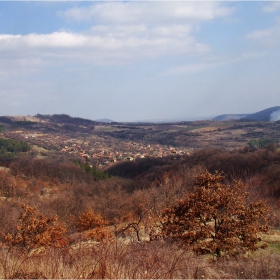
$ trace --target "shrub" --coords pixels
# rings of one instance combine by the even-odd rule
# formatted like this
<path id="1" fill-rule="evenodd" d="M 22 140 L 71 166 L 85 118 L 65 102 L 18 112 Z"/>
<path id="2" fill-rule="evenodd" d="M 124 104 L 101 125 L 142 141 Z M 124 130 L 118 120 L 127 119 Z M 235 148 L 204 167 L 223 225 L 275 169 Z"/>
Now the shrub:
<path id="1" fill-rule="evenodd" d="M 211 174 L 206 171 L 200 174 L 197 178 L 196 190 L 178 203 L 167 209 L 162 213 L 163 221 L 158 234 L 154 229 L 150 236 L 153 239 L 161 237 L 180 243 L 183 247 L 191 248 L 196 254 L 211 254 L 219 259 L 221 256 L 236 257 L 249 251 L 256 251 L 257 249 L 266 247 L 267 243 L 260 243 L 261 239 L 258 234 L 264 232 L 268 231 L 267 215 L 269 210 L 266 204 L 263 201 L 253 202 L 247 205 L 246 200 L 247 194 L 246 190 L 247 186 L 238 181 L 232 186 L 222 183 L 224 176 L 220 173 Z"/>
<path id="2" fill-rule="evenodd" d="M 15 247 L 20 247 L 29 252 L 33 249 L 40 247 L 56 247 L 58 248 L 67 245 L 67 240 L 65 236 L 66 232 L 66 228 L 64 225 L 57 223 L 57 216 L 53 216 L 49 218 L 45 217 L 44 215 L 39 213 L 37 207 L 32 207 L 26 204 L 22 204 L 22 208 L 24 212 L 19 217 L 17 225 L 16 230 L 13 234 L 6 234 L 3 240 L 5 244 Z"/>
<path id="3" fill-rule="evenodd" d="M 78 231 L 87 231 L 86 236 L 91 239 L 95 239 L 97 241 L 102 241 L 102 240 L 110 238 L 111 236 L 107 229 L 103 228 L 108 225 L 107 221 L 103 219 L 103 217 L 93 212 L 92 209 L 88 208 L 84 213 L 83 211 L 75 221 L 75 225 Z"/>

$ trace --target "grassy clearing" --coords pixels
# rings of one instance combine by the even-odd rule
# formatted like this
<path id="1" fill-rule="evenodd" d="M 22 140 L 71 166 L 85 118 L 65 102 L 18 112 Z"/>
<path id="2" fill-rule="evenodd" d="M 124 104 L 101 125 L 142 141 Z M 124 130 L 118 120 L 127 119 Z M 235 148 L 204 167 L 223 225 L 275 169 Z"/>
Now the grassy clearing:
<path id="1" fill-rule="evenodd" d="M 49 151 L 44 148 L 37 145 L 33 145 L 33 149 L 38 152 L 46 152 L 46 153 Z"/>
<path id="2" fill-rule="evenodd" d="M 33 145 L 32 149 L 38 153 L 36 157 L 36 158 L 41 159 L 47 158 L 48 156 L 49 151 L 44 148 L 37 145 Z"/>
<path id="3" fill-rule="evenodd" d="M 280 231 L 278 230 L 274 230 L 276 231 L 271 232 L 271 234 L 262 235 L 262 240 L 268 243 L 270 249 L 274 251 L 279 254 L 280 254 Z"/>
<path id="4" fill-rule="evenodd" d="M 280 243 L 269 243 L 269 248 L 273 249 L 274 250 L 280 254 Z"/>

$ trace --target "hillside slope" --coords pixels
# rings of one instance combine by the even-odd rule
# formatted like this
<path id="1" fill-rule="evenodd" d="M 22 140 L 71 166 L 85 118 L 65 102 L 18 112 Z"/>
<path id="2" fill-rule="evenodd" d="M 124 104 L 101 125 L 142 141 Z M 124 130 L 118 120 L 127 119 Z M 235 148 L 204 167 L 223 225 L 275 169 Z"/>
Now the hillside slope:
<path id="1" fill-rule="evenodd" d="M 242 118 L 242 120 L 246 120 L 263 121 L 276 121 L 280 119 L 280 106 L 276 106 L 274 107 L 268 108 L 264 110 L 257 112 L 253 114 L 250 114 L 245 117 Z M 277 115 L 277 111 L 278 113 L 278 118 Z"/>
<path id="2" fill-rule="evenodd" d="M 235 120 L 239 120 L 258 121 L 275 121 L 280 120 L 280 106 L 274 106 L 276 107 L 271 107 L 255 113 L 251 114 L 225 114 L 217 116 L 211 120 L 218 121 Z"/>
<path id="3" fill-rule="evenodd" d="M 211 120 L 218 121 L 236 120 L 241 120 L 239 119 L 243 118 L 247 116 L 247 114 L 223 114 L 225 115 L 221 115 L 217 116 Z"/>

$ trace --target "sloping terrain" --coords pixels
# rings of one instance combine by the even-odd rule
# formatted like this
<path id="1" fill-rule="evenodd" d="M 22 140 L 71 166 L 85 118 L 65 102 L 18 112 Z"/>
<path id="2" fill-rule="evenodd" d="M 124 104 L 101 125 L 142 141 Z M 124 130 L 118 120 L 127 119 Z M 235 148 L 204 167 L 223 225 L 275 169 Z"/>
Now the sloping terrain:
<path id="1" fill-rule="evenodd" d="M 274 107 L 268 108 L 264 110 L 251 114 L 226 114 L 217 116 L 211 120 L 218 121 L 238 120 L 251 121 L 276 121 L 280 119 L 280 106 L 276 106 Z"/>
<path id="2" fill-rule="evenodd" d="M 215 121 L 221 121 L 236 120 L 241 120 L 239 119 L 243 118 L 247 116 L 247 114 L 223 114 L 225 115 L 220 115 L 215 117 L 215 118 L 212 119 Z"/>
<path id="3" fill-rule="evenodd" d="M 0 255 L 0 277 L 4 279 L 35 279 L 52 278 L 76 279 L 80 278 L 161 279 L 225 279 L 275 279 L 280 278 L 279 261 L 279 230 L 280 168 L 280 122 L 226 121 L 204 121 L 161 124 L 99 123 L 63 115 L 54 115 L 37 118 L 13 117 L 0 118 L 2 146 L 11 149 L 10 144 L 24 145 L 28 143 L 30 149 L 20 149 L 18 153 L 12 150 L 0 158 L 0 241 L 2 245 Z M 269 245 L 266 253 L 246 256 L 245 260 L 209 263 L 209 256 L 197 256 L 189 251 L 163 240 L 150 240 L 151 233 L 161 222 L 162 212 L 197 188 L 196 178 L 204 170 L 224 172 L 227 184 L 239 180 L 248 185 L 249 201 L 266 200 L 273 212 L 269 217 L 271 226 L 276 233 L 265 238 Z M 115 160 L 110 167 L 104 165 L 111 159 Z M 46 227 L 42 233 L 41 224 Z"/>
<path id="4" fill-rule="evenodd" d="M 262 121 L 276 121 L 279 119 L 275 114 L 276 112 L 280 110 L 280 106 L 276 106 L 274 107 L 268 108 L 266 109 L 253 114 L 250 114 L 243 118 L 241 119 L 245 120 Z M 272 117 L 275 115 L 276 118 Z"/>

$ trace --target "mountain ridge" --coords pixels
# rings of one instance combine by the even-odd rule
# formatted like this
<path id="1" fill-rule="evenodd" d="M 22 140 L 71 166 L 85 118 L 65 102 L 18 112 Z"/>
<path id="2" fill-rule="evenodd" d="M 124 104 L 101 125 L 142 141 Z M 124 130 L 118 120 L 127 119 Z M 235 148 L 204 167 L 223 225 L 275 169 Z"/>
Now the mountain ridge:
<path id="1" fill-rule="evenodd" d="M 280 106 L 275 106 L 256 112 L 257 113 L 245 114 L 227 114 L 219 115 L 212 119 L 212 120 L 217 121 L 234 120 L 247 121 L 275 121 L 280 120 Z"/>
<path id="2" fill-rule="evenodd" d="M 0 122 L 3 123 L 12 125 L 13 123 L 17 123 L 34 124 L 38 122 L 46 121 L 55 122 L 59 122 L 67 124 L 92 125 L 99 123 L 109 124 L 110 123 L 173 123 L 188 122 L 208 120 L 211 121 L 263 121 L 267 122 L 272 121 L 276 121 L 280 120 L 280 106 L 274 106 L 254 113 L 246 114 L 224 114 L 220 115 L 202 118 L 192 118 L 191 120 L 188 118 L 164 119 L 159 120 L 133 121 L 128 121 L 116 122 L 110 119 L 105 118 L 101 119 L 91 120 L 78 117 L 72 117 L 66 114 L 43 115 L 39 114 L 35 116 L 0 116 Z"/>

